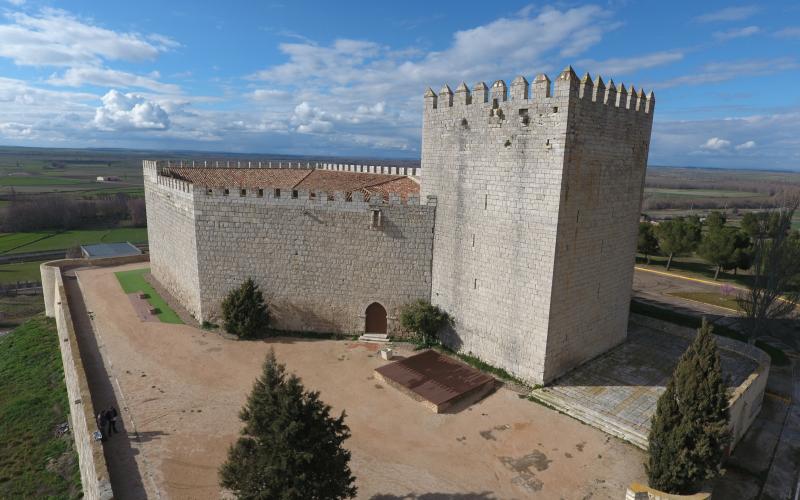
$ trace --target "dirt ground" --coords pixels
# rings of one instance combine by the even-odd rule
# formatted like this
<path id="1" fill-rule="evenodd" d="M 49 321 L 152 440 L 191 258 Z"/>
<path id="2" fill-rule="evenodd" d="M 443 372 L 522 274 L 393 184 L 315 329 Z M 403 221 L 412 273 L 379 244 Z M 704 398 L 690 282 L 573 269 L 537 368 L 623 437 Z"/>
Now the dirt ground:
<path id="1" fill-rule="evenodd" d="M 345 443 L 352 452 L 351 468 L 357 478 L 358 498 L 394 499 L 445 498 L 473 499 L 552 498 L 622 498 L 629 482 L 644 480 L 644 452 L 570 418 L 525 399 L 503 387 L 482 401 L 456 414 L 436 415 L 399 392 L 376 382 L 372 370 L 385 363 L 375 352 L 378 347 L 358 342 L 288 339 L 249 342 L 229 340 L 190 326 L 140 321 L 112 272 L 143 266 L 137 265 L 78 271 L 78 276 L 103 360 L 123 418 L 125 433 L 110 438 L 105 454 L 130 454 L 129 460 L 109 460 L 116 498 L 220 498 L 217 471 L 241 426 L 237 416 L 270 348 L 274 348 L 279 360 L 301 377 L 307 388 L 321 391 L 321 398 L 337 411 L 346 410 L 352 437 Z M 409 354 L 401 346 L 399 354 Z"/>

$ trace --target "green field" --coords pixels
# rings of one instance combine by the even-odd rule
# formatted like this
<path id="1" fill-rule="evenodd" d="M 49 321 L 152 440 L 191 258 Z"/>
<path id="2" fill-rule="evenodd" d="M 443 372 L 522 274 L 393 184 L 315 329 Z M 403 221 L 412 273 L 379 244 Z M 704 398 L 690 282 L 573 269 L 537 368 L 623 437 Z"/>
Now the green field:
<path id="1" fill-rule="evenodd" d="M 71 432 L 57 438 L 54 433 L 56 426 L 69 421 L 67 396 L 58 344 L 55 322 L 40 315 L 0 339 L 0 451 L 0 498 L 40 498 L 63 499 L 78 498 L 82 496 L 77 457 L 73 446 Z"/>
<path id="2" fill-rule="evenodd" d="M 0 186 L 43 186 L 66 185 L 87 183 L 89 181 L 71 178 L 47 176 L 0 176 Z"/>
<path id="3" fill-rule="evenodd" d="M 699 198 L 736 198 L 755 197 L 764 196 L 756 192 L 739 191 L 729 190 L 697 189 L 679 189 L 657 188 L 645 188 L 645 193 L 649 194 L 665 196 L 673 196 Z"/>
<path id="4" fill-rule="evenodd" d="M 52 231 L 46 231 L 23 233 L 12 233 L 0 234 L 0 254 L 9 253 L 22 253 L 68 249 L 78 244 L 113 243 L 120 242 L 143 243 L 147 242 L 147 228 L 114 228 L 112 229 L 76 230 L 58 232 Z"/>
<path id="5" fill-rule="evenodd" d="M 46 261 L 29 262 L 6 264 L 0 265 L 0 284 L 6 285 L 24 281 L 39 282 L 41 279 L 39 265 Z"/>
<path id="6" fill-rule="evenodd" d="M 135 293 L 143 293 L 147 294 L 150 305 L 158 310 L 157 316 L 162 323 L 183 324 L 183 321 L 179 317 L 169 306 L 166 302 L 144 278 L 144 275 L 150 272 L 150 268 L 144 268 L 127 271 L 116 272 L 115 274 L 123 289 L 126 294 Z"/>

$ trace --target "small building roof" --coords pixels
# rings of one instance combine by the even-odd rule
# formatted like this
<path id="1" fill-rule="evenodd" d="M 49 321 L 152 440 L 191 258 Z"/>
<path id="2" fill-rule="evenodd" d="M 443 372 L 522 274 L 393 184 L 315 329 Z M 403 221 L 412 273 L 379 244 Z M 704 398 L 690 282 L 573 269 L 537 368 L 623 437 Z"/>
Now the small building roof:
<path id="1" fill-rule="evenodd" d="M 88 245 L 83 245 L 80 247 L 85 258 L 93 258 L 116 257 L 139 255 L 143 252 L 137 247 L 129 242 L 122 243 L 104 243 Z"/>

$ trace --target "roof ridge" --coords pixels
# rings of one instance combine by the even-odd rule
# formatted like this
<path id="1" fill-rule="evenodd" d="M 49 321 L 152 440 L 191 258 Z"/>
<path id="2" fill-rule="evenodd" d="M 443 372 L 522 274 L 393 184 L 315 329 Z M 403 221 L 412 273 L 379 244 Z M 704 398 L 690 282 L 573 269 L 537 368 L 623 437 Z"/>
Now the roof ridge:
<path id="1" fill-rule="evenodd" d="M 309 176 L 318 169 L 309 169 L 307 174 L 304 176 L 296 183 L 292 186 L 292 190 L 295 190 L 300 183 L 301 183 Z"/>

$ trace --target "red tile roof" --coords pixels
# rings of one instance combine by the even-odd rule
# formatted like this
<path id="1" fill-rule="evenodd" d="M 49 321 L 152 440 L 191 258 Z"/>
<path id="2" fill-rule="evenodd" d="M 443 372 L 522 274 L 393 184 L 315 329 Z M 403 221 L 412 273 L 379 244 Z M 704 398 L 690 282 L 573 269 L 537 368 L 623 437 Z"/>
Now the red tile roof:
<path id="1" fill-rule="evenodd" d="M 350 193 L 358 191 L 364 193 L 366 199 L 379 193 L 385 200 L 390 193 L 398 194 L 405 200 L 409 194 L 419 194 L 419 184 L 407 176 L 323 170 L 267 168 L 218 168 L 174 167 L 169 169 L 169 175 L 192 183 L 199 186 L 216 187 L 265 188 L 293 189 L 313 192 L 343 192 Z"/>

